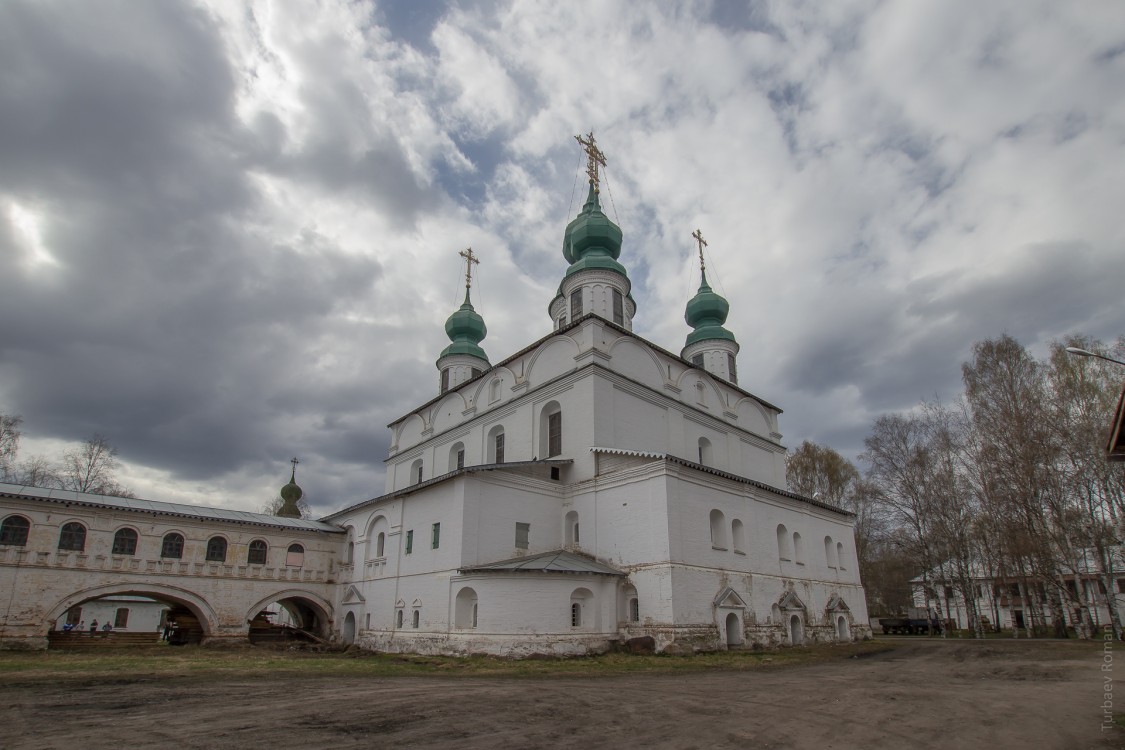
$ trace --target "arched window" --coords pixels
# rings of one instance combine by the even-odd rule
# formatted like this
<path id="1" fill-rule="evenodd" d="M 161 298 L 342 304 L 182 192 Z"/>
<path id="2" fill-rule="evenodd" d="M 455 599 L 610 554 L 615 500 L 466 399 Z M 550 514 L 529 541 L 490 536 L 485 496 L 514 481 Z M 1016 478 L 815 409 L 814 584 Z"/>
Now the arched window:
<path id="1" fill-rule="evenodd" d="M 416 484 L 421 483 L 423 478 L 423 463 L 422 459 L 417 459 L 412 463 L 411 468 L 410 479 L 411 483 Z"/>
<path id="2" fill-rule="evenodd" d="M 225 562 L 227 550 L 227 540 L 220 536 L 215 536 L 208 539 L 206 550 L 205 560 L 211 562 Z"/>
<path id="3" fill-rule="evenodd" d="M 579 535 L 579 515 L 576 511 L 572 510 L 566 513 L 564 520 L 564 546 L 571 546 L 580 544 Z"/>
<path id="4" fill-rule="evenodd" d="M 576 320 L 583 315 L 583 297 L 581 288 L 573 290 L 570 296 L 570 320 Z"/>
<path id="5" fill-rule="evenodd" d="M 348 541 L 345 552 L 345 564 L 350 565 L 354 564 L 354 546 L 355 546 L 353 541 Z"/>
<path id="6" fill-rule="evenodd" d="M 404 617 L 402 608 L 398 608 L 396 611 L 396 619 L 395 617 L 396 624 L 396 628 L 402 629 L 403 625 L 403 617 Z"/>
<path id="7" fill-rule="evenodd" d="M 794 531 L 793 538 L 793 543 L 794 561 L 798 564 L 804 564 L 804 547 L 803 540 L 800 534 Z"/>
<path id="8" fill-rule="evenodd" d="M 629 621 L 635 623 L 639 622 L 640 619 L 639 614 L 639 600 L 637 597 L 629 598 Z"/>
<path id="9" fill-rule="evenodd" d="M 416 629 L 419 628 L 420 622 L 420 609 L 414 609 L 412 616 L 412 627 Z"/>
<path id="10" fill-rule="evenodd" d="M 577 628 L 584 626 L 583 609 L 592 602 L 593 596 L 592 592 L 588 589 L 584 588 L 579 588 L 572 591 L 570 612 L 571 618 L 571 627 Z"/>
<path id="11" fill-rule="evenodd" d="M 366 560 L 376 560 L 384 557 L 385 553 L 385 545 L 386 535 L 389 531 L 389 525 L 387 519 L 381 515 L 376 515 L 368 529 L 366 548 Z"/>
<path id="12" fill-rule="evenodd" d="M 181 559 L 183 554 L 184 544 L 184 538 L 181 534 L 173 532 L 165 535 L 162 540 L 161 553 L 161 558 L 176 559 Z"/>
<path id="13" fill-rule="evenodd" d="M 301 567 L 303 564 L 304 553 L 305 551 L 302 545 L 294 543 L 289 546 L 287 550 L 286 562 L 286 566 L 293 567 Z"/>
<path id="14" fill-rule="evenodd" d="M 30 521 L 22 516 L 12 515 L 5 518 L 0 525 L 0 545 L 21 546 L 25 546 L 29 535 L 30 525 Z"/>
<path id="15" fill-rule="evenodd" d="M 713 454 L 711 441 L 704 437 L 698 439 L 698 459 L 700 464 L 708 466 L 713 466 Z"/>
<path id="16" fill-rule="evenodd" d="M 495 378 L 490 382 L 489 399 L 490 404 L 500 399 L 501 389 L 501 378 Z"/>
<path id="17" fill-rule="evenodd" d="M 111 553 L 115 555 L 124 555 L 131 556 L 135 555 L 138 541 L 138 535 L 136 531 L 130 528 L 121 528 L 115 533 L 111 550 Z"/>
<path id="18" fill-rule="evenodd" d="M 711 541 L 713 549 L 727 550 L 726 529 L 724 513 L 714 508 L 710 513 L 710 525 Z"/>
<path id="19" fill-rule="evenodd" d="M 249 545 L 247 559 L 247 564 L 252 565 L 265 565 L 267 561 L 268 547 L 267 543 L 262 540 L 252 540 Z"/>
<path id="20" fill-rule="evenodd" d="M 784 561 L 790 561 L 792 556 L 790 538 L 787 530 L 784 524 L 779 524 L 776 531 L 779 560 Z"/>
<path id="21" fill-rule="evenodd" d="M 561 405 L 556 401 L 550 401 L 540 410 L 539 437 L 539 444 L 538 455 L 543 458 L 548 458 L 562 454 L 562 426 Z"/>
<path id="22" fill-rule="evenodd" d="M 489 430 L 486 441 L 487 463 L 504 463 L 505 459 L 505 439 L 504 428 L 500 425 L 496 425 Z"/>
<path id="23" fill-rule="evenodd" d="M 824 541 L 825 556 L 827 567 L 832 568 L 837 567 L 834 558 L 836 551 L 836 549 L 830 536 L 825 536 Z"/>
<path id="24" fill-rule="evenodd" d="M 746 550 L 746 538 L 744 524 L 738 519 L 732 520 L 732 541 L 734 552 L 745 554 Z"/>
<path id="25" fill-rule="evenodd" d="M 477 593 L 470 587 L 464 587 L 457 593 L 455 604 L 455 626 L 459 628 L 475 628 L 478 599 Z"/>
<path id="26" fill-rule="evenodd" d="M 836 557 L 838 566 L 840 570 L 845 570 L 846 566 L 844 565 L 845 557 L 844 546 L 842 542 L 838 542 L 836 546 L 837 553 Z"/>
<path id="27" fill-rule="evenodd" d="M 456 442 L 450 449 L 448 466 L 448 470 L 452 471 L 464 468 L 465 462 L 465 447 L 463 442 Z"/>
<path id="28" fill-rule="evenodd" d="M 86 529 L 82 524 L 75 522 L 68 522 L 62 526 L 59 537 L 58 546 L 58 550 L 69 551 L 76 551 L 80 552 L 84 550 L 86 535 Z"/>

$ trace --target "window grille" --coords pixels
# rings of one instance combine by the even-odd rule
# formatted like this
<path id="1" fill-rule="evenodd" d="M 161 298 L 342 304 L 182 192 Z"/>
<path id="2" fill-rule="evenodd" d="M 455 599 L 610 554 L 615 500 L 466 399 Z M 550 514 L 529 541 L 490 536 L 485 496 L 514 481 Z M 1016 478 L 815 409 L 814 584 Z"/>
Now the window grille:
<path id="1" fill-rule="evenodd" d="M 177 533 L 171 533 L 164 536 L 162 543 L 161 554 L 161 558 L 177 559 L 181 559 L 183 554 L 184 542 L 183 536 Z"/>
<path id="2" fill-rule="evenodd" d="M 577 602 L 573 602 L 571 605 L 571 627 L 580 627 L 582 623 L 581 614 L 581 604 Z"/>
<path id="3" fill-rule="evenodd" d="M 60 532 L 58 547 L 59 550 L 80 552 L 84 550 L 86 535 L 86 530 L 84 526 L 75 522 L 64 524 Z"/>
<path id="4" fill-rule="evenodd" d="M 121 528 L 115 534 L 113 544 L 111 550 L 112 554 L 119 555 L 126 555 L 130 556 L 135 555 L 138 539 L 138 535 L 135 530 L 128 528 Z"/>
<path id="5" fill-rule="evenodd" d="M 432 549 L 438 549 L 440 544 L 440 523 L 434 523 L 432 526 Z"/>
<path id="6" fill-rule="evenodd" d="M 737 384 L 738 382 L 737 370 L 735 357 L 733 353 L 728 352 L 727 355 L 728 370 L 731 383 Z"/>
<path id="7" fill-rule="evenodd" d="M 216 536 L 208 540 L 205 559 L 211 562 L 225 562 L 227 547 L 227 542 L 224 538 Z"/>
<path id="8" fill-rule="evenodd" d="M 0 525 L 0 545 L 22 546 L 26 545 L 29 533 L 30 523 L 27 519 L 20 516 L 7 516 Z"/>
<path id="9" fill-rule="evenodd" d="M 505 459 L 505 435 L 501 432 L 495 436 L 495 463 L 504 463 Z"/>
<path id="10" fill-rule="evenodd" d="M 251 565 L 262 565 L 266 564 L 267 560 L 268 547 L 265 541 L 261 540 L 252 540 L 248 549 L 247 563 Z"/>
<path id="11" fill-rule="evenodd" d="M 613 318 L 613 322 L 624 327 L 623 297 L 620 291 L 615 288 L 612 292 Z"/>
<path id="12" fill-rule="evenodd" d="M 553 457 L 562 453 L 562 441 L 561 412 L 554 412 L 548 416 L 548 457 Z"/>
<path id="13" fill-rule="evenodd" d="M 575 320 L 583 314 L 583 304 L 582 289 L 575 289 L 570 296 L 570 319 Z"/>
<path id="14" fill-rule="evenodd" d="M 465 453 L 464 449 L 459 449 L 456 455 L 456 469 L 464 469 L 464 463 Z"/>

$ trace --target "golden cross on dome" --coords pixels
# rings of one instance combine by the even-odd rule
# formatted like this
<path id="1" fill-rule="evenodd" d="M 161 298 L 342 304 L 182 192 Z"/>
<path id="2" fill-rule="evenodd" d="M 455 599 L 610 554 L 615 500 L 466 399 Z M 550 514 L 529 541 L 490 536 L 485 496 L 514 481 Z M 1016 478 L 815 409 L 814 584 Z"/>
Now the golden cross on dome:
<path id="1" fill-rule="evenodd" d="M 592 129 L 585 138 L 579 134 L 574 137 L 584 149 L 587 155 L 588 161 L 587 173 L 589 177 L 589 182 L 594 188 L 595 192 L 599 192 L 599 175 L 598 166 L 605 167 L 606 161 L 604 153 L 598 148 Z"/>
<path id="2" fill-rule="evenodd" d="M 466 251 L 462 251 L 458 254 L 466 260 L 466 289 L 468 290 L 471 286 L 471 281 L 472 265 L 480 263 L 479 259 L 474 255 L 471 246 Z"/>
<path id="3" fill-rule="evenodd" d="M 705 264 L 703 250 L 708 244 L 704 239 L 702 235 L 701 230 L 697 229 L 691 236 L 697 241 L 699 248 L 699 252 L 701 272 L 705 270 Z"/>

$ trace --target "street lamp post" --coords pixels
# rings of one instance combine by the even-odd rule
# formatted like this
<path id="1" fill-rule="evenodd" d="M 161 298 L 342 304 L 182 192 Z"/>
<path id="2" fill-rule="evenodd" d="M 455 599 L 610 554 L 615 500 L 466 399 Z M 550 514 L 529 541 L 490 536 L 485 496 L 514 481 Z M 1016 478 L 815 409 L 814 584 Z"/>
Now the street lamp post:
<path id="1" fill-rule="evenodd" d="M 1125 366 L 1125 362 L 1108 356 L 1076 347 L 1066 347 L 1065 351 L 1070 354 L 1080 356 L 1097 358 L 1120 365 Z"/>

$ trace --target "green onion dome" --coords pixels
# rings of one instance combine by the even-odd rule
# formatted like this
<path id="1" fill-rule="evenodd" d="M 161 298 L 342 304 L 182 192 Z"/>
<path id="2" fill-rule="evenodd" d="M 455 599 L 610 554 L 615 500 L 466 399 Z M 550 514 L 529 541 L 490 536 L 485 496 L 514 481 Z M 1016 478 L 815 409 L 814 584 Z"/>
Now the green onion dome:
<path id="1" fill-rule="evenodd" d="M 729 304 L 727 300 L 713 291 L 708 284 L 704 270 L 700 287 L 695 296 L 688 302 L 685 313 L 685 322 L 695 330 L 687 336 L 685 347 L 700 341 L 716 339 L 735 341 L 734 335 L 723 327 L 729 311 Z"/>
<path id="2" fill-rule="evenodd" d="M 622 230 L 608 218 L 601 209 L 598 191 L 591 184 L 587 200 L 578 216 L 568 224 L 564 234 L 563 247 L 563 254 L 570 265 L 566 273 L 567 276 L 582 270 L 593 269 L 611 270 L 627 277 L 625 269 L 617 260 L 621 252 Z"/>
<path id="3" fill-rule="evenodd" d="M 462 354 L 477 357 L 487 362 L 487 355 L 478 343 L 487 336 L 487 328 L 483 319 L 474 309 L 470 301 L 467 289 L 465 300 L 461 307 L 448 318 L 445 325 L 445 330 L 452 343 L 442 351 L 439 358 L 451 355 Z"/>
<path id="4" fill-rule="evenodd" d="M 295 483 L 295 465 L 291 477 L 290 482 L 281 489 L 280 493 L 283 503 L 281 507 L 275 514 L 280 517 L 297 518 L 301 518 L 301 512 L 297 504 L 299 500 L 303 497 L 303 491 L 300 486 Z"/>

